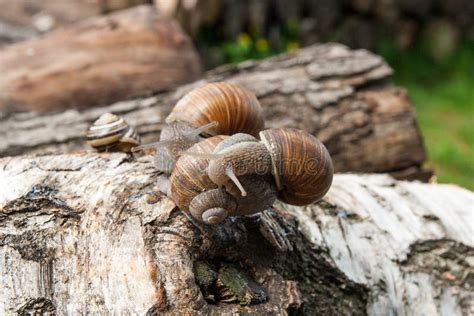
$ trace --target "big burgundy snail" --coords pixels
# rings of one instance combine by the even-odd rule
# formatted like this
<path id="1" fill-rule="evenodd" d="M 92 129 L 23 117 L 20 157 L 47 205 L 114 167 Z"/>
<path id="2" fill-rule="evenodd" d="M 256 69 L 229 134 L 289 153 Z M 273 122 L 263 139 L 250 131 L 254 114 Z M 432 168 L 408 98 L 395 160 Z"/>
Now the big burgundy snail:
<path id="1" fill-rule="evenodd" d="M 171 172 L 175 162 L 182 152 L 204 138 L 200 134 L 208 136 L 223 135 L 230 135 L 241 132 L 256 136 L 264 127 L 263 111 L 255 95 L 237 85 L 223 82 L 210 83 L 193 90 L 180 99 L 166 120 L 168 124 L 162 131 L 159 142 L 144 145 L 133 148 L 133 152 L 151 148 L 157 149 L 156 162 L 157 168 L 162 171 Z"/>
<path id="2" fill-rule="evenodd" d="M 140 138 L 133 128 L 122 118 L 112 113 L 105 113 L 98 118 L 91 126 L 87 132 L 86 136 L 87 140 L 87 143 L 98 151 L 115 151 L 130 152 L 131 148 L 140 145 Z"/>
<path id="3" fill-rule="evenodd" d="M 237 134 L 227 138 L 220 136 L 213 137 L 192 146 L 177 162 L 170 179 L 172 198 L 180 209 L 190 212 L 194 218 L 208 224 L 217 224 L 227 216 L 243 215 L 260 212 L 271 206 L 276 198 L 291 205 L 306 205 L 321 199 L 327 192 L 332 182 L 333 168 L 330 156 L 323 144 L 313 136 L 303 131 L 290 128 L 278 128 L 260 132 L 261 142 L 249 135 Z"/>

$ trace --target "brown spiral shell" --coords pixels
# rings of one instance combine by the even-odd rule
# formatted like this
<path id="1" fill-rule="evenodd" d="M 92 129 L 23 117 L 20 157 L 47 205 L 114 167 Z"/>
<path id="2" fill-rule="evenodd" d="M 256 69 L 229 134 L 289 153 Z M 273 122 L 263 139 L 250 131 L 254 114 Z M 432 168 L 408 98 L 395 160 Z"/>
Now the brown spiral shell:
<path id="1" fill-rule="evenodd" d="M 327 192 L 331 186 L 333 175 L 333 166 L 331 158 L 325 146 L 316 138 L 310 134 L 304 131 L 292 128 L 277 128 L 260 132 L 260 136 L 261 140 L 269 150 L 272 158 L 272 172 L 274 176 L 278 192 L 278 198 L 283 202 L 294 205 L 306 205 L 314 202 L 322 198 Z"/>
<path id="2" fill-rule="evenodd" d="M 217 188 L 217 185 L 210 180 L 205 171 L 209 163 L 208 159 L 191 156 L 181 156 L 177 161 L 170 178 L 171 190 L 171 196 L 173 200 L 180 209 L 185 211 L 189 211 L 189 207 L 191 200 L 199 194 L 206 190 Z M 225 136 L 213 136 L 193 145 L 189 150 L 190 151 L 198 153 L 211 153 L 217 145 L 227 137 Z"/>
<path id="3" fill-rule="evenodd" d="M 263 111 L 255 95 L 249 91 L 237 85 L 223 82 L 215 82 L 206 84 L 190 92 L 180 99 L 166 120 L 168 124 L 175 121 L 183 121 L 188 122 L 197 127 L 202 126 L 213 121 L 218 121 L 218 126 L 212 128 L 205 132 L 211 135 L 232 135 L 236 133 L 246 133 L 255 136 L 264 128 L 264 120 Z"/>
<path id="4" fill-rule="evenodd" d="M 86 140 L 89 145 L 99 151 L 115 151 L 130 152 L 131 148 L 140 145 L 140 138 L 133 128 L 122 118 L 112 113 L 105 113 L 98 118 L 89 128 L 86 135 Z"/>

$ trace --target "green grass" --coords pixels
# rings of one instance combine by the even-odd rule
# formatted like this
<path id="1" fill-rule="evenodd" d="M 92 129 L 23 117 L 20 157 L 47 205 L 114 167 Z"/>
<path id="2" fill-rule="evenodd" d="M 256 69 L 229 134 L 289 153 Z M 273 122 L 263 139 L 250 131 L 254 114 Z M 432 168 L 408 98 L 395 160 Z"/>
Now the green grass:
<path id="1" fill-rule="evenodd" d="M 298 30 L 299 28 L 298 21 L 291 18 L 278 28 L 278 43 L 272 43 L 269 39 L 264 37 L 256 30 L 247 30 L 247 32 L 240 33 L 235 39 L 231 40 L 225 39 L 219 30 L 211 28 L 203 28 L 198 35 L 198 46 L 203 49 L 214 49 L 221 53 L 224 63 L 237 63 L 252 59 L 259 59 L 294 50 L 300 47 L 298 39 Z"/>
<path id="2" fill-rule="evenodd" d="M 409 52 L 397 52 L 388 46 L 382 45 L 377 52 L 384 56 L 389 63 L 395 70 L 394 82 L 407 88 L 416 108 L 418 121 L 423 135 L 429 158 L 427 165 L 435 170 L 439 182 L 448 183 L 455 183 L 474 191 L 474 46 L 471 42 L 471 45 L 465 44 L 452 56 L 441 62 L 436 63 L 420 49 L 416 49 Z"/>

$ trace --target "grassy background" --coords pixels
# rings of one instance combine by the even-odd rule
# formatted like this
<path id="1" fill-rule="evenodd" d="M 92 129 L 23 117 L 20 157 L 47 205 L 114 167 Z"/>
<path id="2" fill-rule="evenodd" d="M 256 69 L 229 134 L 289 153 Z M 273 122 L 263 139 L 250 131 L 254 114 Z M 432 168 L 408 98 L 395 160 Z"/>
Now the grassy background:
<path id="1" fill-rule="evenodd" d="M 377 50 L 395 70 L 394 81 L 395 83 L 408 89 L 410 95 L 416 107 L 418 122 L 422 132 L 429 158 L 427 165 L 435 170 L 438 182 L 449 183 L 455 183 L 474 191 L 474 43 L 465 43 L 451 56 L 442 61 L 435 62 L 421 47 L 405 52 L 399 52 L 383 42 Z"/>

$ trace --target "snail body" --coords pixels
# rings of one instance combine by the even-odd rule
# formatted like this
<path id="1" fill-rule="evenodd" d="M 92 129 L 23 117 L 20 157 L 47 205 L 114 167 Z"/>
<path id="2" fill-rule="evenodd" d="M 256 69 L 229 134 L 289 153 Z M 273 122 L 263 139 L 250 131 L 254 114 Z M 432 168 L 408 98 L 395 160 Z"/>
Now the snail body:
<path id="1" fill-rule="evenodd" d="M 105 113 L 98 118 L 89 128 L 86 135 L 86 140 L 89 145 L 99 151 L 115 151 L 130 152 L 132 147 L 138 146 L 140 143 L 140 138 L 133 128 L 122 118 L 112 113 Z"/>
<path id="2" fill-rule="evenodd" d="M 182 152 L 186 150 L 194 144 L 204 139 L 200 134 L 203 131 L 217 124 L 215 121 L 198 128 L 194 128 L 191 124 L 184 122 L 176 122 L 168 124 L 164 127 L 160 135 L 160 141 L 153 143 L 135 147 L 131 151 L 136 152 L 142 150 L 151 148 L 156 150 L 154 162 L 157 169 L 163 172 L 170 173 L 173 169 L 177 159 L 181 154 Z"/>
<path id="3" fill-rule="evenodd" d="M 262 211 L 272 205 L 276 198 L 286 203 L 294 205 L 305 205 L 315 202 L 324 196 L 332 183 L 333 171 L 332 161 L 324 145 L 309 133 L 297 129 L 287 128 L 265 130 L 260 133 L 261 141 L 244 134 L 235 134 L 202 151 L 202 142 L 191 147 L 187 153 L 179 159 L 170 179 L 172 196 L 179 207 L 191 212 L 194 217 L 207 223 L 212 216 L 212 224 L 216 224 L 227 216 L 250 214 Z M 188 195 L 182 206 L 178 202 L 184 195 Z M 194 205 L 200 204 L 198 208 L 190 207 L 191 200 Z M 191 188 L 196 182 L 198 178 L 201 183 Z M 201 199 L 198 203 L 192 199 Z"/>
<path id="4" fill-rule="evenodd" d="M 210 83 L 193 90 L 180 99 L 166 120 L 167 124 L 162 131 L 159 142 L 136 147 L 133 152 L 150 148 L 157 148 L 155 163 L 159 170 L 170 173 L 181 153 L 205 137 L 200 136 L 231 135 L 241 132 L 256 135 L 263 129 L 264 125 L 263 111 L 255 95 L 237 85 L 222 82 Z"/>

